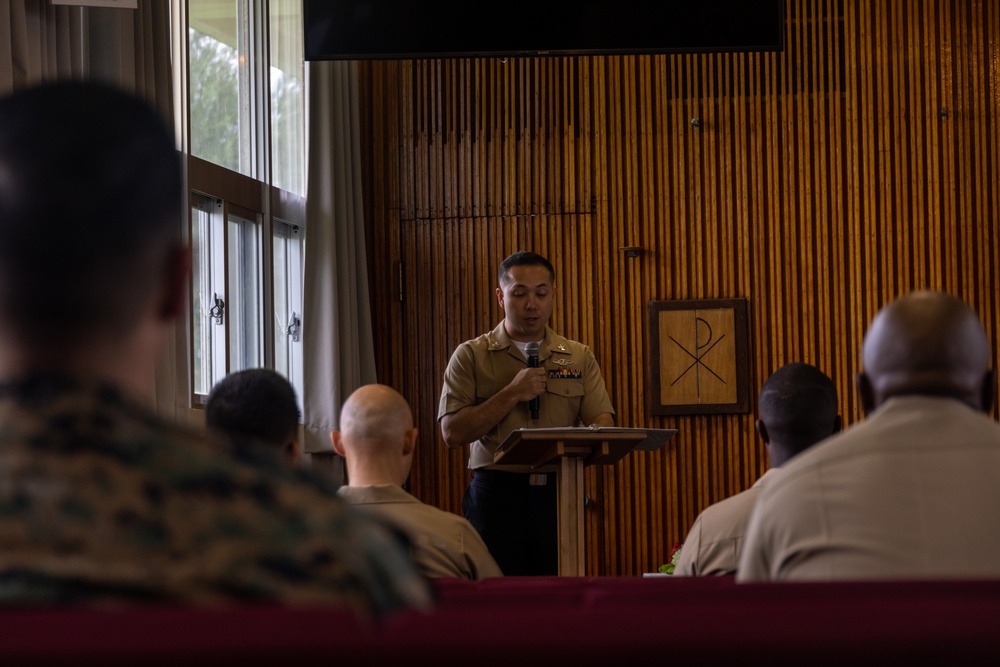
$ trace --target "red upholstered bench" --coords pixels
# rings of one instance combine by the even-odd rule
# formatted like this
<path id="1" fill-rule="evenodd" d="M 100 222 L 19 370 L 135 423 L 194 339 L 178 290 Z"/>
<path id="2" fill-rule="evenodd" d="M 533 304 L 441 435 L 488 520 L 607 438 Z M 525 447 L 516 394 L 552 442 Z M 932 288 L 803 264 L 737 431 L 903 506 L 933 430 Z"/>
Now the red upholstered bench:
<path id="1" fill-rule="evenodd" d="M 403 613 L 378 624 L 359 621 L 345 612 L 331 609 L 239 608 L 218 610 L 134 608 L 111 611 L 52 609 L 0 611 L 0 657 L 5 665 L 182 665 L 373 665 L 446 665 L 519 667 L 523 664 L 582 665 L 631 664 L 814 664 L 992 664 L 1000 654 L 1000 581 L 896 582 L 738 585 L 730 579 L 634 578 L 512 578 L 473 582 L 442 580 L 435 582 L 439 603 L 432 613 Z"/>

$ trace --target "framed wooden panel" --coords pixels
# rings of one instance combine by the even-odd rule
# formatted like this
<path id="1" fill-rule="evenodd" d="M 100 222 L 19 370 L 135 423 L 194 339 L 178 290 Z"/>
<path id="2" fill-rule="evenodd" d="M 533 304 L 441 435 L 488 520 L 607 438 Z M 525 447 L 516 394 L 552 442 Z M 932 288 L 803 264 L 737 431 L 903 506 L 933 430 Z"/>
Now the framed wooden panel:
<path id="1" fill-rule="evenodd" d="M 744 413 L 749 412 L 747 303 L 745 299 L 709 300 L 650 301 L 649 306 L 649 407 L 651 415 L 675 415 Z"/>

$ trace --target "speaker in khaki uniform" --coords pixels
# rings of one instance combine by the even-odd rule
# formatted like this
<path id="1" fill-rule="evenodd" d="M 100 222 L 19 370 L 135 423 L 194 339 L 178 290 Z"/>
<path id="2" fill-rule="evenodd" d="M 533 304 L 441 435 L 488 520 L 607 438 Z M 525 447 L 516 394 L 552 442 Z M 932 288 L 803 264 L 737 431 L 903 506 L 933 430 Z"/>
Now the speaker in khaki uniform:
<path id="1" fill-rule="evenodd" d="M 496 294 L 505 318 L 490 332 L 463 343 L 454 352 L 445 371 L 438 416 L 445 442 L 451 447 L 470 445 L 469 467 L 475 472 L 463 501 L 464 514 L 481 535 L 506 575 L 555 575 L 558 569 L 558 544 L 554 474 L 531 474 L 527 469 L 495 466 L 492 458 L 499 444 L 515 429 L 586 425 L 613 426 L 614 412 L 598 365 L 590 347 L 559 335 L 548 327 L 555 293 L 554 267 L 543 256 L 523 251 L 509 256 L 500 264 Z M 527 351 L 532 343 L 537 344 L 537 359 Z"/>

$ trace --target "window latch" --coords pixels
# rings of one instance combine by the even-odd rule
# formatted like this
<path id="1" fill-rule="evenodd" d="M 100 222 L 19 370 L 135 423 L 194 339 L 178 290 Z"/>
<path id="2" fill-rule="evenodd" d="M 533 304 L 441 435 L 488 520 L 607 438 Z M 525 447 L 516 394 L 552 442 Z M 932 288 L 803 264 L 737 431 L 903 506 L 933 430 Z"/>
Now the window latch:
<path id="1" fill-rule="evenodd" d="M 293 342 L 299 342 L 300 339 L 301 323 L 299 316 L 293 311 L 290 316 L 285 332 Z"/>
<path id="2" fill-rule="evenodd" d="M 222 325 L 224 321 L 225 304 L 224 300 L 215 293 L 213 293 L 214 305 L 209 311 L 210 317 L 215 320 L 215 324 Z"/>

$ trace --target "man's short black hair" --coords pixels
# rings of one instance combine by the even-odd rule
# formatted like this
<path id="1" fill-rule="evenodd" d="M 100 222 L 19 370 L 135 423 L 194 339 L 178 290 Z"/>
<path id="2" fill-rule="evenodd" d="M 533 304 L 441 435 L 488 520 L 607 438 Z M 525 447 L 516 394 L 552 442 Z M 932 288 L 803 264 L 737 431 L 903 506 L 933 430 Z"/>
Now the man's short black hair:
<path id="1" fill-rule="evenodd" d="M 0 316 L 7 331 L 27 341 L 68 344 L 96 332 L 118 332 L 136 320 L 135 311 L 146 306 L 181 242 L 182 170 L 173 135 L 155 110 L 129 93 L 101 83 L 59 82 L 26 89 L 0 100 Z"/>
<path id="2" fill-rule="evenodd" d="M 760 393 L 758 411 L 773 441 L 780 442 L 796 453 L 803 451 L 833 433 L 838 414 L 838 403 L 836 387 L 832 380 L 818 368 L 806 363 L 794 362 L 781 367 L 764 383 Z"/>
<path id="3" fill-rule="evenodd" d="M 210 392 L 205 407 L 206 426 L 210 429 L 234 436 L 249 438 L 277 447 L 283 447 L 296 439 L 300 413 L 298 407 L 294 387 L 280 374 L 270 369 L 258 368 L 235 372 L 220 380 Z"/>
<path id="4" fill-rule="evenodd" d="M 501 286 L 505 285 L 508 279 L 508 274 L 511 268 L 518 266 L 542 266 L 546 268 L 550 275 L 550 280 L 553 284 L 555 279 L 554 269 L 551 263 L 544 257 L 536 253 L 529 251 L 518 251 L 505 258 L 499 267 L 498 274 L 498 281 Z"/>

